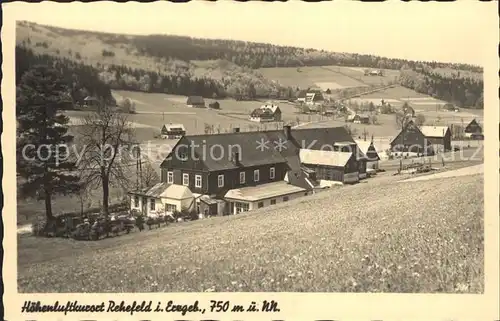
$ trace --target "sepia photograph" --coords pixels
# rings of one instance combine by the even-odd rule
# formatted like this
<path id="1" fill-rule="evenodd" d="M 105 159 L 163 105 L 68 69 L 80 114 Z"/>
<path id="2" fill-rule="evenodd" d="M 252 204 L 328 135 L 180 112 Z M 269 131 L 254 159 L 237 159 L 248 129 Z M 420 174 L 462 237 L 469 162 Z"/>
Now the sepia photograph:
<path id="1" fill-rule="evenodd" d="M 365 4 L 345 1 L 338 4 L 202 2 L 183 3 L 54 3 L 18 4 L 13 35 L 15 100 L 10 121 L 15 130 L 15 161 L 3 167 L 15 177 L 15 202 L 4 185 L 5 202 L 14 204 L 17 235 L 17 290 L 19 294 L 64 293 L 283 292 L 485 294 L 485 198 L 486 142 L 498 140 L 486 128 L 496 127 L 498 103 L 490 106 L 485 96 L 486 35 L 479 31 L 492 25 L 480 15 L 494 8 L 486 3 L 442 5 L 414 4 Z M 277 304 L 268 302 L 258 309 L 278 312 Z M 490 191 L 498 198 L 498 173 L 495 182 Z M 24 303 L 23 311 L 36 310 L 40 307 Z M 489 162 L 498 167 L 498 157 Z"/>

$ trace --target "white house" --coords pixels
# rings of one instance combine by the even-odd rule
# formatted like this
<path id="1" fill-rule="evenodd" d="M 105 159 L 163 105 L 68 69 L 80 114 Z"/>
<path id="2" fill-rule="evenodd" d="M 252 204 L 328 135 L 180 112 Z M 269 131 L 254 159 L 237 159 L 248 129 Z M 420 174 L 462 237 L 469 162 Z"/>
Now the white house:
<path id="1" fill-rule="evenodd" d="M 129 193 L 131 198 L 130 207 L 131 210 L 135 210 L 149 216 L 154 216 L 161 214 L 172 213 L 176 211 L 187 210 L 193 210 L 196 206 L 196 200 L 194 196 L 191 192 L 188 187 L 180 185 L 164 183 L 164 181 L 142 191 L 133 191 Z"/>
<path id="2" fill-rule="evenodd" d="M 186 131 L 183 125 L 184 124 L 175 124 L 169 123 L 171 124 L 164 124 L 161 130 L 161 138 L 166 139 L 178 139 L 185 135 Z"/>

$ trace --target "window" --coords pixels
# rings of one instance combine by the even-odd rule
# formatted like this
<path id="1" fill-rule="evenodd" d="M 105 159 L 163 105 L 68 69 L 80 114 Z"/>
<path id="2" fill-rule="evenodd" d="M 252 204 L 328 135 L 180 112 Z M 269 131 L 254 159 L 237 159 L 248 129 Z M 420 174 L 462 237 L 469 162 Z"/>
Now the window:
<path id="1" fill-rule="evenodd" d="M 195 175 L 195 187 L 197 188 L 201 188 L 202 186 L 202 176 L 200 175 Z"/>
<path id="2" fill-rule="evenodd" d="M 174 181 L 173 172 L 169 171 L 167 173 L 167 183 L 169 184 L 173 184 Z"/>
<path id="3" fill-rule="evenodd" d="M 235 214 L 237 214 L 243 212 L 249 211 L 249 205 L 248 203 L 236 202 L 235 205 Z"/>
<path id="4" fill-rule="evenodd" d="M 270 169 L 270 179 L 274 179 L 275 177 L 275 169 L 276 168 L 272 167 Z"/>
<path id="5" fill-rule="evenodd" d="M 258 208 L 262 208 L 264 206 L 263 202 L 259 202 L 258 204 Z"/>
<path id="6" fill-rule="evenodd" d="M 176 211 L 177 209 L 176 205 L 170 204 L 167 203 L 165 206 L 166 213 L 167 212 L 172 212 L 172 213 Z"/>
<path id="7" fill-rule="evenodd" d="M 289 200 L 289 197 L 288 196 L 284 196 L 283 198 L 283 202 L 285 202 Z"/>
<path id="8" fill-rule="evenodd" d="M 224 185 L 224 175 L 218 175 L 218 187 L 223 187 Z"/>
<path id="9" fill-rule="evenodd" d="M 189 174 L 183 174 L 183 184 L 184 186 L 188 186 L 189 184 Z"/>
<path id="10" fill-rule="evenodd" d="M 134 196 L 134 207 L 139 207 L 139 196 L 135 195 L 137 196 Z"/>
<path id="11" fill-rule="evenodd" d="M 257 182 L 258 182 L 260 178 L 260 174 L 259 170 L 254 170 L 254 181 Z"/>
<path id="12" fill-rule="evenodd" d="M 245 172 L 240 172 L 239 176 L 240 178 L 240 184 L 245 184 L 246 177 L 245 176 Z"/>
<path id="13" fill-rule="evenodd" d="M 150 199 L 150 209 L 151 211 L 155 211 L 155 207 L 156 201 L 155 199 Z"/>
<path id="14" fill-rule="evenodd" d="M 275 205 L 276 203 L 276 199 L 271 199 L 270 203 L 271 205 Z"/>

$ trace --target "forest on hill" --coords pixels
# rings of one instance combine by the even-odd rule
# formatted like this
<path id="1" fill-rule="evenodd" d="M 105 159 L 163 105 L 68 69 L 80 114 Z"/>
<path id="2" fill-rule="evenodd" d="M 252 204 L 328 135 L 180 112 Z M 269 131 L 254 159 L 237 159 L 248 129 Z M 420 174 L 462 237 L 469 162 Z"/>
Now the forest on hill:
<path id="1" fill-rule="evenodd" d="M 68 100 L 73 102 L 82 101 L 86 96 L 90 95 L 101 98 L 106 101 L 112 101 L 110 86 L 100 79 L 98 70 L 92 67 L 74 61 L 69 59 L 59 58 L 44 54 L 36 54 L 33 50 L 16 45 L 16 85 L 19 85 L 22 75 L 35 66 L 40 65 L 46 65 L 53 68 L 58 71 L 69 88 L 68 96 Z"/>
<path id="2" fill-rule="evenodd" d="M 483 89 L 482 68 L 474 65 L 445 63 L 432 61 L 427 62 L 387 58 L 371 55 L 329 52 L 321 50 L 230 40 L 201 39 L 181 36 L 162 35 L 132 36 L 64 29 L 56 27 L 42 26 L 52 33 L 52 37 L 72 37 L 83 35 L 90 41 L 95 40 L 117 50 L 126 46 L 134 48 L 134 57 L 153 57 L 157 59 L 170 59 L 184 63 L 167 72 L 142 68 L 132 68 L 108 59 L 108 63 L 91 67 L 77 61 L 82 58 L 80 53 L 75 53 L 75 59 L 70 60 L 55 58 L 59 64 L 65 64 L 86 75 L 99 75 L 100 81 L 114 89 L 122 89 L 185 95 L 201 95 L 205 97 L 232 97 L 265 98 L 270 97 L 291 98 L 298 88 L 284 88 L 263 77 L 254 69 L 269 67 L 290 67 L 335 65 L 341 66 L 400 70 L 399 84 L 410 89 L 453 103 L 461 107 L 483 108 Z M 199 74 L 193 68 L 196 62 L 213 62 L 204 73 Z M 28 38 L 22 45 L 36 50 L 39 45 L 46 48 L 51 44 L 43 43 L 31 44 Z M 116 54 L 110 49 L 102 49 L 102 59 L 112 57 Z M 21 22 L 30 27 L 33 32 L 43 33 L 36 24 Z M 452 72 L 443 73 L 442 68 Z"/>

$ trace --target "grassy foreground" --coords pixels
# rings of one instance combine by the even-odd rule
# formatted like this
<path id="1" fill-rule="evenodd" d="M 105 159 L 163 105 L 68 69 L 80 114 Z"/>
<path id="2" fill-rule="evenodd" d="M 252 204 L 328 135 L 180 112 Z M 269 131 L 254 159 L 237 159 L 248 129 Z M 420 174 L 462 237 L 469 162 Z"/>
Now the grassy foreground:
<path id="1" fill-rule="evenodd" d="M 18 286 L 20 292 L 144 292 L 253 291 L 358 292 L 459 292 L 482 293 L 484 288 L 484 271 L 483 216 L 484 210 L 483 175 L 466 176 L 409 183 L 396 183 L 391 179 L 344 187 L 242 215 L 192 222 L 96 242 L 85 242 L 18 237 Z"/>

